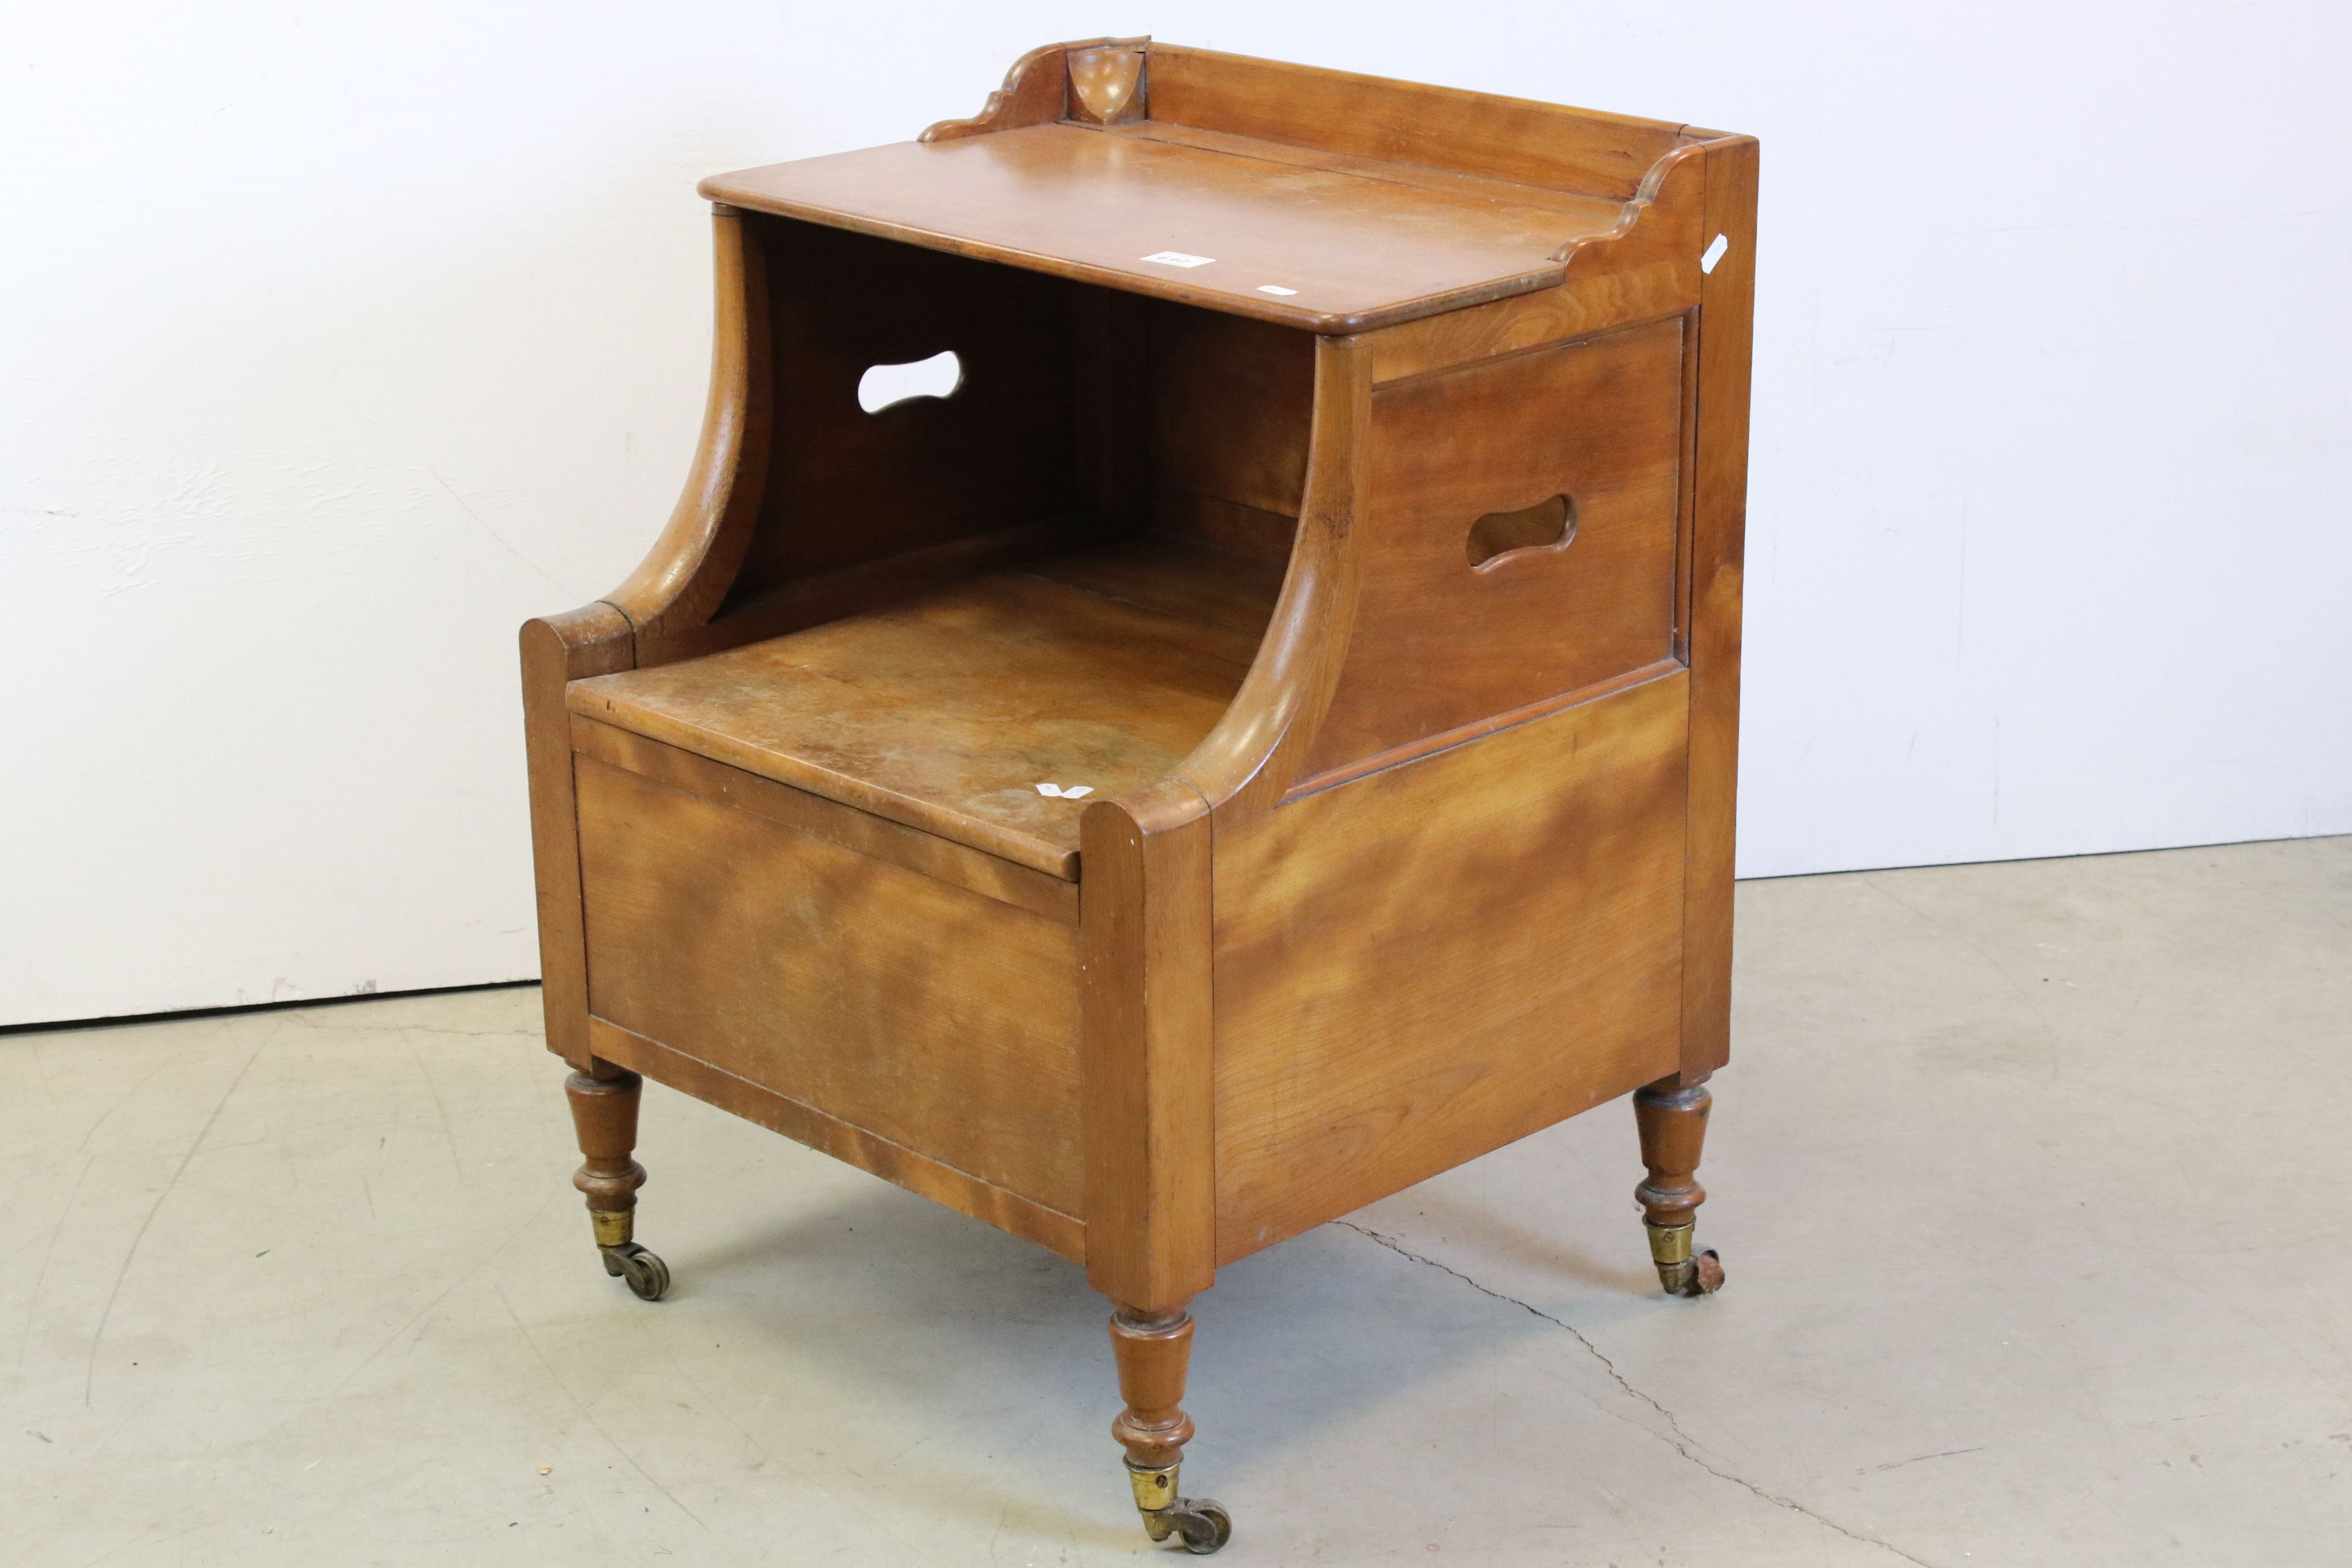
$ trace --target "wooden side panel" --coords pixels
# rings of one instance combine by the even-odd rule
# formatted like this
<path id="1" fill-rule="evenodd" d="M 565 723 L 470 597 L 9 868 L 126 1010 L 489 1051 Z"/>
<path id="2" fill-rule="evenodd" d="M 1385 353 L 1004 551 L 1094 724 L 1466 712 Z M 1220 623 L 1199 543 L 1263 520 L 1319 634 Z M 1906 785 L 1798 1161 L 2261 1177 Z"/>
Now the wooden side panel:
<path id="1" fill-rule="evenodd" d="M 1151 505 L 1151 431 L 1154 381 L 1150 340 L 1154 301 L 1093 285 L 1073 285 L 1072 367 L 1075 383 L 1076 484 L 1081 510 L 1101 524 L 1099 531 L 1124 532 L 1148 522 Z"/>
<path id="2" fill-rule="evenodd" d="M 1232 634 L 1247 640 L 1238 657 L 1244 666 L 1264 635 L 1282 585 L 1286 559 L 1269 559 L 1220 548 L 1205 548 L 1195 539 L 1165 531 L 1133 535 L 1108 545 L 1033 563 L 1028 571 L 1033 575 L 1129 606 L 1148 616 L 1167 617 L 1213 633 Z M 1136 692 L 1149 705 L 1162 702 L 1155 690 Z"/>
<path id="3" fill-rule="evenodd" d="M 1079 919 L 1076 884 L 790 786 L 618 728 L 572 714 L 571 741 L 576 752 L 710 802 L 727 805 L 877 859 L 881 859 L 1074 926 Z"/>
<path id="4" fill-rule="evenodd" d="M 761 244 L 768 221 L 720 206 L 713 212 L 715 309 L 711 373 L 702 431 L 683 492 L 653 550 L 607 601 L 627 616 L 635 632 L 637 661 L 648 665 L 665 661 L 677 639 L 700 628 L 728 596 L 755 531 L 766 485 L 772 424 L 772 329 L 767 302 L 768 262 Z"/>
<path id="5" fill-rule="evenodd" d="M 1680 142 L 1681 125 L 1155 43 L 1149 54 L 1149 112 L 1152 119 L 1402 163 L 1622 199 L 1633 196 L 1649 167 Z"/>
<path id="6" fill-rule="evenodd" d="M 981 1181 L 965 1173 L 600 1017 L 589 1019 L 589 1039 L 596 1055 L 803 1143 L 1015 1236 L 1029 1239 L 1074 1260 L 1084 1260 L 1086 1227 L 1080 1220 Z"/>
<path id="7" fill-rule="evenodd" d="M 1162 489 L 1155 499 L 1153 521 L 1156 531 L 1172 538 L 1210 546 L 1279 568 L 1287 564 L 1295 550 L 1298 533 L 1298 518 L 1197 494 Z"/>
<path id="8" fill-rule="evenodd" d="M 1363 521 L 1361 582 L 1346 666 L 1308 759 L 1307 785 L 1442 742 L 1465 727 L 1577 691 L 1673 657 L 1682 423 L 1682 321 L 1674 318 L 1379 387 L 1372 395 L 1370 500 Z M 1533 508 L 1564 495 L 1572 505 L 1573 533 L 1557 547 L 1519 550 L 1474 567 L 1468 540 L 1484 517 Z"/>
<path id="9" fill-rule="evenodd" d="M 547 1047 L 583 1071 L 588 1068 L 586 960 L 573 769 L 565 689 L 572 679 L 631 668 L 634 647 L 627 620 L 618 610 L 601 602 L 570 614 L 527 622 L 520 634 L 525 739 Z"/>
<path id="10" fill-rule="evenodd" d="M 1677 1063 L 1687 676 L 1679 669 L 1643 685 L 1287 804 L 1218 841 L 1215 956 L 1218 1255 L 1227 1262 L 1672 1072 Z"/>
<path id="11" fill-rule="evenodd" d="M 1297 517 L 1304 487 L 1314 385 L 1315 340 L 1311 334 L 1256 321 L 1163 304 L 1153 311 L 1150 364 L 1154 395 L 1154 454 L 1157 482 L 1164 489 L 1222 500 L 1262 511 Z"/>
<path id="12" fill-rule="evenodd" d="M 1739 677 L 1759 147 L 1755 140 L 1737 137 L 1706 149 L 1706 234 L 1725 236 L 1727 248 L 1705 281 L 1700 312 L 1690 658 L 1693 681 L 1686 947 L 1682 1075 L 1686 1081 L 1721 1067 L 1728 1057 Z"/>
<path id="13" fill-rule="evenodd" d="M 583 756 L 577 760 L 591 1012 L 625 1029 L 1063 1215 L 1081 1215 L 1084 1193 L 1077 1058 L 1077 932 L 1054 921 Z"/>
<path id="14" fill-rule="evenodd" d="M 1097 531 L 1086 519 L 1062 516 L 992 531 L 789 582 L 730 607 L 724 618 L 690 627 L 648 649 L 641 641 L 640 667 L 647 668 L 735 648 L 898 605 L 1003 568 L 1090 542 Z"/>
<path id="15" fill-rule="evenodd" d="M 1657 165 L 1644 182 L 1643 197 L 1624 207 L 1613 233 L 1570 241 L 1562 251 L 1568 272 L 1561 286 L 1402 323 L 1371 335 L 1375 384 L 1685 311 L 1698 305 L 1703 274 L 1701 262 L 1711 231 L 1704 232 L 1706 149 L 1693 144 L 1680 149 Z"/>
<path id="16" fill-rule="evenodd" d="M 1374 337 L 1377 385 L 1485 358 L 1508 354 L 1686 310 L 1696 303 L 1697 289 L 1682 289 L 1672 267 L 1661 262 L 1625 273 L 1606 275 L 1582 289 L 1579 278 L 1563 286 L 1406 323 Z"/>
<path id="17" fill-rule="evenodd" d="M 1057 515 L 1076 504 L 1072 286 L 1059 279 L 814 225 L 761 216 L 773 336 L 774 418 L 769 479 L 756 531 L 722 614 L 801 578 Z M 859 381 L 870 366 L 919 362 L 945 350 L 959 355 L 964 380 L 950 396 L 911 399 L 870 414 L 858 405 Z"/>
<path id="18" fill-rule="evenodd" d="M 1214 1282 L 1214 1119 L 1211 947 L 1211 826 L 1204 804 L 1188 786 L 1172 783 L 1088 807 L 1083 822 L 1082 955 L 1088 1281 L 1124 1308 L 1172 1310 Z"/>

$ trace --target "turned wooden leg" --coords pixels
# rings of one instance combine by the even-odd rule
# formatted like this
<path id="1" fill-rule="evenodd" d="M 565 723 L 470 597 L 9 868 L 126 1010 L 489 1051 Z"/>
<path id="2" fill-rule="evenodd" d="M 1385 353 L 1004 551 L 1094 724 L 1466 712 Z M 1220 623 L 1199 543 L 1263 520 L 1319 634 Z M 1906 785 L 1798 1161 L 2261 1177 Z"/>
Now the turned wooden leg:
<path id="1" fill-rule="evenodd" d="M 1695 1211 L 1706 1196 L 1695 1173 L 1699 1163 L 1711 1100 L 1704 1078 L 1685 1086 L 1669 1079 L 1637 1090 L 1633 1098 L 1642 1151 L 1648 1173 L 1634 1194 L 1644 1212 L 1653 1256 L 1664 1288 L 1669 1294 L 1694 1297 L 1712 1293 L 1722 1286 L 1724 1276 L 1719 1258 L 1713 1250 L 1692 1255 Z"/>
<path id="2" fill-rule="evenodd" d="M 1183 1306 L 1155 1312 L 1120 1306 L 1113 1314 L 1109 1326 L 1126 1408 L 1114 1422 L 1113 1436 L 1127 1450 L 1127 1468 L 1138 1508 L 1148 1533 L 1156 1542 L 1177 1535 L 1185 1550 L 1197 1555 L 1215 1552 L 1231 1538 L 1231 1521 L 1223 1507 L 1212 1500 L 1181 1498 L 1177 1490 L 1182 1447 L 1193 1434 L 1193 1425 L 1181 1407 L 1194 1321 Z"/>
<path id="3" fill-rule="evenodd" d="M 638 1075 L 597 1060 L 598 1073 L 572 1072 L 565 1086 L 583 1160 L 573 1184 L 585 1195 L 595 1238 L 608 1274 L 625 1279 L 632 1291 L 646 1300 L 658 1300 L 669 1287 L 669 1273 L 663 1260 L 634 1241 L 633 1226 L 638 1189 L 647 1178 L 644 1168 L 633 1159 L 642 1079 Z"/>

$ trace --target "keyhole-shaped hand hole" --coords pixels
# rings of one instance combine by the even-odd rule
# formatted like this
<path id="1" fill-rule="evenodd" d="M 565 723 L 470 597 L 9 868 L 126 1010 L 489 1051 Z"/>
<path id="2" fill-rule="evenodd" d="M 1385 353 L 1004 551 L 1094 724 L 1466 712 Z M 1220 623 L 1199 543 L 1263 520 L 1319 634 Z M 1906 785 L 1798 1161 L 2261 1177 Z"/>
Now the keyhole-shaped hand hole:
<path id="1" fill-rule="evenodd" d="M 895 405 L 918 398 L 945 398 L 955 393 L 962 382 L 962 368 L 959 357 L 951 351 L 944 351 L 921 361 L 894 364 L 877 364 L 866 370 L 859 382 L 858 398 L 861 408 L 871 415 Z"/>
<path id="2" fill-rule="evenodd" d="M 1466 539 L 1466 556 L 1473 568 L 1482 571 L 1491 570 L 1513 559 L 1537 552 L 1563 550 L 1573 541 L 1576 531 L 1575 504 L 1570 497 L 1560 493 L 1525 509 L 1485 514 L 1472 524 Z"/>

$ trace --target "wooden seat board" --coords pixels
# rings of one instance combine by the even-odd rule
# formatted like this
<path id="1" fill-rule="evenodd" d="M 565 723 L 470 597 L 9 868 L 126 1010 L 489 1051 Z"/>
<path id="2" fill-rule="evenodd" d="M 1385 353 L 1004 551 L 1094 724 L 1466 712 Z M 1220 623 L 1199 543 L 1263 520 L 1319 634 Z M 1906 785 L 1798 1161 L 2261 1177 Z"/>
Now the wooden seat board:
<path id="1" fill-rule="evenodd" d="M 1265 563 L 1194 544 L 1144 539 L 988 574 L 900 605 L 698 658 L 573 682 L 567 697 L 572 711 L 1068 879 L 1076 879 L 1083 805 L 1166 776 L 1218 721 L 1246 673 L 1280 581 Z M 1091 787 L 1079 800 L 1040 795 L 1039 783 Z"/>
<path id="2" fill-rule="evenodd" d="M 1259 155 L 1236 155 L 1250 138 L 1219 137 L 1216 148 L 1053 123 L 936 143 L 900 143 L 715 175 L 700 184 L 702 195 L 734 206 L 824 224 L 1327 333 L 1361 331 L 1558 284 L 1566 269 L 1551 257 L 1564 242 L 1609 231 L 1622 211 L 1613 201 L 1563 205 L 1558 194 L 1528 189 L 1521 201 L 1506 182 L 1467 181 L 1453 185 L 1297 162 L 1298 150 L 1265 142 Z M 1171 252 L 1209 260 L 1191 267 L 1145 259 Z"/>

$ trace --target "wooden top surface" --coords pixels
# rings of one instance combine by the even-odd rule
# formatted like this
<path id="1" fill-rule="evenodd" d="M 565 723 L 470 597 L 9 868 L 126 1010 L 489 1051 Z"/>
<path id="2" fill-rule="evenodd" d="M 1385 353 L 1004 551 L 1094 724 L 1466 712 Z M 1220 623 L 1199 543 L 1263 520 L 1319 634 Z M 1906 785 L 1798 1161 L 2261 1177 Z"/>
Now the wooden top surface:
<path id="1" fill-rule="evenodd" d="M 567 697 L 573 711 L 1071 880 L 1078 875 L 1079 816 L 1086 804 L 1166 776 L 1222 717 L 1248 669 L 1279 586 L 1281 565 L 1144 539 L 990 574 L 898 606 L 691 660 L 572 682 Z M 1038 783 L 1092 787 L 1077 800 L 1040 795 Z"/>
<path id="2" fill-rule="evenodd" d="M 701 182 L 702 195 L 735 206 L 837 226 L 1326 333 L 1357 331 L 1559 284 L 1566 269 L 1551 257 L 1564 242 L 1610 230 L 1623 211 L 1619 202 L 1151 121 L 1104 129 L 1054 122 L 933 143 L 905 142 L 718 175 Z M 1211 259 L 1192 267 L 1147 259 L 1164 252 Z"/>

